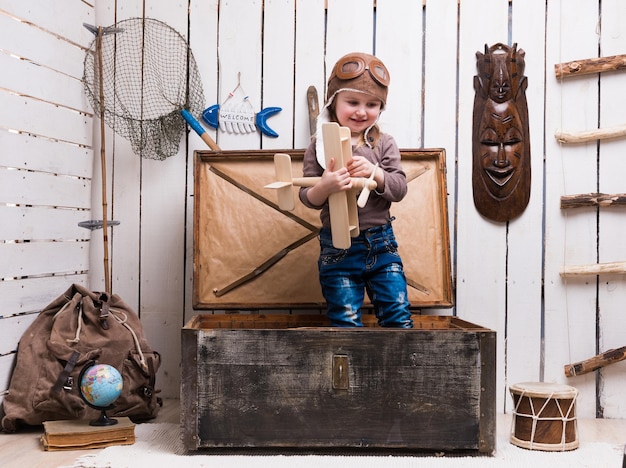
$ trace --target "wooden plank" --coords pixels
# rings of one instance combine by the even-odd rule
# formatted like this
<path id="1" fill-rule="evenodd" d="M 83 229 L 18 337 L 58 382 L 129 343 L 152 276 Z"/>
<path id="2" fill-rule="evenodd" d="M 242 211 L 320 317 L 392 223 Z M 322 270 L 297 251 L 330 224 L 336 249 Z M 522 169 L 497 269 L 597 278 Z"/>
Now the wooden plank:
<path id="1" fill-rule="evenodd" d="M 20 204 L 89 209 L 91 202 L 91 185 L 90 180 L 59 176 L 53 174 L 39 173 L 21 170 L 13 170 L 0 168 L 0 202 L 12 204 Z"/>
<path id="2" fill-rule="evenodd" d="M 218 67 L 219 63 L 217 54 L 218 48 L 218 0 L 208 0 L 203 2 L 195 2 L 190 5 L 189 28 L 189 43 L 201 77 L 207 106 L 219 103 Z M 187 156 L 191 161 L 194 150 L 207 149 L 207 145 L 192 130 L 188 135 L 190 151 Z M 205 123 L 201 122 L 207 133 L 215 142 L 217 138 L 217 131 Z"/>
<path id="3" fill-rule="evenodd" d="M 324 54 L 325 46 L 325 17 L 326 11 L 322 2 L 298 2 L 295 14 L 295 22 L 297 26 L 295 30 L 295 83 L 294 106 L 295 111 L 294 122 L 294 148 L 306 148 L 310 142 L 308 108 L 306 97 L 306 92 L 309 86 L 314 86 L 318 92 L 319 107 L 323 106 L 326 98 L 325 58 Z"/>
<path id="4" fill-rule="evenodd" d="M 149 343 L 159 343 L 158 349 L 162 354 L 159 385 L 164 396 L 174 397 L 179 394 L 180 326 L 184 317 L 185 214 L 184 209 L 186 192 L 187 162 L 184 156 L 187 152 L 182 141 L 177 154 L 163 161 L 153 160 L 141 160 L 140 246 L 141 284 L 138 309 Z M 187 8 L 172 9 L 168 3 L 152 2 L 146 12 L 146 16 L 161 20 L 187 38 Z"/>
<path id="5" fill-rule="evenodd" d="M 81 20 L 88 20 L 93 7 L 79 0 L 42 4 L 29 0 L 18 2 L 2 0 L 0 6 L 0 40 L 2 44 L 0 89 L 0 164 L 1 222 L 0 264 L 0 316 L 0 393 L 7 389 L 18 340 L 27 326 L 37 316 L 33 312 L 43 307 L 73 280 L 86 280 L 86 274 L 75 275 L 76 270 L 87 271 L 89 242 L 58 242 L 67 239 L 88 239 L 89 234 L 76 226 L 77 216 L 81 211 L 52 209 L 50 205 L 81 207 L 83 216 L 90 207 L 91 145 L 91 121 L 81 84 L 84 52 L 76 43 L 80 41 L 86 43 L 89 33 L 81 26 Z M 11 207 L 13 203 L 42 205 L 31 207 Z M 6 15 L 6 11 L 26 21 L 17 21 Z M 45 242 L 13 243 L 17 240 L 37 240 Z M 43 275 L 36 278 L 11 280 L 29 275 Z M 63 276 L 68 269 L 74 276 Z M 13 133 L 7 130 L 30 133 Z"/>
<path id="6" fill-rule="evenodd" d="M 82 26 L 82 22 L 95 25 L 95 16 L 93 6 L 82 0 L 67 0 L 52 3 L 41 9 L 41 4 L 36 0 L 22 0 L 18 2 L 3 0 L 0 3 L 0 10 L 37 26 L 68 41 L 87 47 L 93 39 L 93 35 Z"/>
<path id="7" fill-rule="evenodd" d="M 500 331 L 497 337 L 497 358 L 498 386 L 496 392 L 497 408 L 503 408 L 505 393 L 504 375 L 505 363 L 504 348 L 505 311 L 507 306 L 507 233 L 505 224 L 492 222 L 480 216 L 473 203 L 472 186 L 472 122 L 474 94 L 473 84 L 476 73 L 476 50 L 484 51 L 484 44 L 490 45 L 506 40 L 508 27 L 508 1 L 499 0 L 490 3 L 490 8 L 486 9 L 480 0 L 464 1 L 460 3 L 458 78 L 459 82 L 458 101 L 458 161 L 456 179 L 457 186 L 456 269 L 456 302 L 464 305 L 456 311 L 458 316 L 475 323 L 480 323 Z M 476 43 L 475 37 L 480 37 L 482 42 Z M 481 11 L 479 22 L 475 15 Z"/>
<path id="8" fill-rule="evenodd" d="M 27 327 L 37 318 L 38 314 L 36 313 L 32 313 L 28 314 L 7 317 L 3 317 L 2 323 L 2 327 L 0 327 L 0 356 L 12 353 L 17 350 L 17 344 Z"/>
<path id="9" fill-rule="evenodd" d="M 624 320 L 623 305 L 626 300 L 626 286 L 623 275 L 603 275 L 598 291 L 600 335 L 596 347 L 587 357 L 602 350 L 624 347 Z M 623 155 L 626 150 L 626 139 L 609 141 L 601 141 L 599 148 L 599 180 L 598 191 L 606 193 L 626 193 L 626 184 L 622 176 L 624 165 Z M 601 379 L 599 390 L 599 397 L 602 414 L 605 418 L 626 418 L 626 395 L 624 391 L 626 384 L 626 376 L 623 363 L 604 368 L 598 372 Z M 598 246 L 598 263 L 621 261 L 626 258 L 626 247 L 619 232 L 623 229 L 625 212 L 619 208 L 618 210 L 601 210 Z M 600 127 L 612 127 L 624 122 L 624 109 L 626 98 L 622 93 L 624 78 L 623 73 L 603 73 L 600 77 Z M 602 2 L 602 29 L 600 37 L 602 55 L 610 55 L 623 54 L 626 49 L 626 40 L 620 20 L 626 15 L 626 4 L 618 0 L 608 0 Z M 577 359 L 585 358 L 577 355 Z"/>
<path id="10" fill-rule="evenodd" d="M 80 227 L 77 223 L 91 219 L 89 210 L 59 209 L 48 207 L 33 207 L 19 206 L 19 207 L 0 205 L 0 218 L 2 222 L 0 226 L 0 239 L 5 240 L 89 240 L 91 236 L 91 230 Z"/>
<path id="11" fill-rule="evenodd" d="M 354 51 L 369 53 L 374 53 L 373 47 L 374 27 L 374 0 L 361 0 L 350 2 L 339 0 L 327 0 L 326 50 L 326 80 L 327 80 L 335 63 L 341 56 Z"/>
<path id="12" fill-rule="evenodd" d="M 86 271 L 89 267 L 88 257 L 89 242 L 36 242 L 34 243 L 0 243 L 0 256 L 3 260 L 0 264 L 0 278 L 21 278 L 26 276 L 43 275 L 50 275 L 60 273 L 65 274 Z"/>
<path id="13" fill-rule="evenodd" d="M 596 145 L 560 145 L 552 138 L 545 138 L 545 171 L 548 177 L 545 191 L 545 264 L 544 275 L 545 295 L 544 330 L 545 348 L 542 381 L 574 385 L 580 392 L 577 404 L 577 417 L 595 417 L 595 379 L 589 375 L 567 380 L 563 374 L 563 365 L 596 354 L 595 321 L 596 281 L 561 279 L 560 272 L 562 265 L 596 263 L 596 232 L 595 217 L 564 215 L 557 201 L 564 193 L 588 193 L 596 191 Z M 597 7 L 582 0 L 575 0 L 564 5 L 551 1 L 547 7 L 548 24 L 554 25 L 547 30 L 546 42 L 555 46 L 546 48 L 546 64 L 553 64 L 584 56 L 597 55 L 597 38 L 595 34 L 598 18 Z M 561 82 L 551 79 L 546 79 L 546 94 L 550 99 L 545 108 L 546 129 L 563 128 L 592 128 L 597 122 L 598 95 L 596 86 L 585 79 L 574 79 Z"/>
<path id="14" fill-rule="evenodd" d="M 423 89 L 422 76 L 423 70 L 422 41 L 415 38 L 423 38 L 422 23 L 422 4 L 411 0 L 377 0 L 376 5 L 376 30 L 381 32 L 376 35 L 375 53 L 388 68 L 391 79 L 388 95 L 388 105 L 381 115 L 379 122 L 382 130 L 393 135 L 400 148 L 413 148 L 424 147 L 421 134 L 422 120 L 422 93 Z M 403 11 L 400 16 L 397 11 Z M 443 146 L 441 142 L 437 146 Z"/>
<path id="15" fill-rule="evenodd" d="M 80 80 L 25 60 L 21 60 L 4 53 L 0 53 L 0 68 L 3 72 L 0 76 L 0 88 L 4 88 L 18 94 L 28 96 L 51 103 L 78 110 L 87 113 L 91 113 L 92 109 L 85 98 L 83 90 L 83 84 Z"/>
<path id="16" fill-rule="evenodd" d="M 70 144 L 47 138 L 41 138 L 23 133 L 16 133 L 0 130 L 0 166 L 74 176 L 88 179 L 92 177 L 93 163 L 93 149 L 89 146 L 81 146 Z"/>
<path id="17" fill-rule="evenodd" d="M 481 391 L 479 403 L 480 410 L 479 423 L 479 451 L 486 453 L 493 453 L 496 449 L 496 443 L 494 435 L 496 432 L 497 399 L 492 396 L 498 389 L 496 362 L 497 362 L 497 334 L 485 331 L 478 334 L 480 351 L 480 367 Z M 488 364 L 493 362 L 493 366 Z"/>
<path id="18" fill-rule="evenodd" d="M 204 86 L 204 93 L 207 105 L 219 102 L 218 65 L 218 20 L 219 0 L 208 0 L 201 2 L 193 2 L 190 6 L 189 28 L 190 32 L 190 45 L 193 51 Z M 195 132 L 191 132 L 188 137 L 187 154 L 187 193 L 185 209 L 188 214 L 185 219 L 186 229 L 186 246 L 193 246 L 193 227 L 194 217 L 189 213 L 193 213 L 194 193 L 194 151 L 204 147 L 195 134 Z M 195 314 L 192 301 L 188 299 L 193 297 L 193 254 L 186 254 L 185 259 L 185 303 L 183 324 Z M 217 131 L 208 126 L 204 126 L 215 141 Z"/>
<path id="19" fill-rule="evenodd" d="M 455 109 L 457 100 L 456 91 L 456 75 L 453 71 L 457 66 L 457 16 L 458 0 L 441 0 L 433 2 L 428 2 L 425 11 L 425 21 L 424 82 L 424 129 L 423 142 L 426 147 L 438 147 L 445 146 L 448 157 L 448 181 L 454 182 L 453 162 L 456 157 L 454 151 L 453 142 L 455 138 L 457 122 Z M 453 206 L 455 186 L 451 183 L 449 188 L 450 192 L 449 200 L 451 212 L 454 212 Z"/>
<path id="20" fill-rule="evenodd" d="M 220 109 L 225 110 L 232 106 L 240 106 L 244 103 L 243 98 L 247 94 L 251 102 L 260 103 L 261 99 L 261 85 L 263 73 L 262 67 L 263 7 L 263 2 L 252 2 L 244 9 L 237 3 L 220 3 L 219 16 L 219 34 L 220 86 L 218 98 Z M 217 135 L 217 143 L 223 149 L 255 149 L 260 148 L 261 138 L 258 133 L 238 134 L 220 130 Z M 227 102 L 230 93 L 236 89 L 239 83 L 245 93 L 238 92 Z"/>
<path id="21" fill-rule="evenodd" d="M 505 343 L 499 343 L 506 356 L 506 382 L 513 383 L 518 382 L 539 381 L 542 350 L 541 324 L 542 320 L 542 270 L 543 252 L 541 248 L 544 234 L 541 223 L 543 204 L 543 179 L 544 143 L 543 118 L 536 117 L 545 115 L 544 102 L 544 68 L 545 56 L 543 36 L 536 34 L 536 24 L 545 18 L 545 3 L 541 0 L 530 0 L 521 5 L 515 2 L 512 7 L 512 21 L 513 39 L 526 54 L 525 75 L 528 80 L 526 95 L 529 111 L 529 119 L 531 171 L 531 197 L 526 208 L 520 217 L 509 223 L 507 244 L 508 248 L 507 264 L 508 276 L 506 311 L 506 322 L 500 326 L 507 330 Z M 507 412 L 512 409 L 512 400 L 505 396 L 504 407 Z M 499 381 L 497 391 L 507 391 Z"/>
<path id="22" fill-rule="evenodd" d="M 4 14 L 0 14 L 0 42 L 4 51 L 38 64 L 66 74 L 80 80 L 83 74 L 85 50 L 66 41 L 60 40 L 55 36 L 27 23 L 17 21 Z M 76 28 L 82 28 L 82 23 L 75 23 Z"/>
<path id="23" fill-rule="evenodd" d="M 2 299 L 2 307 L 0 310 L 0 316 L 5 317 L 14 315 L 25 314 L 41 311 L 46 306 L 60 295 L 66 291 L 71 284 L 80 284 L 84 286 L 89 282 L 86 274 L 69 274 L 65 275 L 48 276 L 18 279 L 10 281 L 0 281 L 0 296 Z M 18 336 L 13 338 L 17 340 Z"/>
<path id="24" fill-rule="evenodd" d="M 471 301 L 465 304 L 464 311 L 468 319 L 494 325 L 499 321 L 496 310 L 504 306 L 505 252 L 505 237 L 501 224 L 492 223 L 480 217 L 473 205 L 471 182 L 471 157 L 459 158 L 458 169 L 458 206 L 459 218 L 457 247 L 463 254 L 458 260 L 458 286 L 463 290 L 462 295 Z M 484 50 L 484 43 L 490 45 L 501 41 L 502 37 L 506 37 L 508 13 L 508 2 L 501 1 L 484 11 L 480 22 L 472 21 L 473 12 L 480 10 L 478 1 L 461 2 L 460 40 L 461 44 L 459 68 L 463 71 L 458 80 L 465 83 L 473 83 L 473 78 L 476 74 L 476 50 Z M 459 102 L 465 104 L 459 108 L 459 135 L 467 135 L 460 140 L 459 154 L 471 154 L 471 119 L 474 90 L 468 85 L 460 88 Z M 484 296 L 471 294 L 465 289 L 476 287 L 475 283 L 464 275 L 471 276 L 491 286 L 488 301 Z M 490 24 L 488 35 L 479 46 L 468 38 L 476 35 L 476 30 L 484 31 L 483 24 Z M 480 265 L 481 273 L 476 277 L 476 265 Z M 480 237 L 473 236 L 478 230 L 482 231 Z"/>
<path id="25" fill-rule="evenodd" d="M 0 404 L 2 404 L 2 400 L 4 392 L 9 388 L 10 380 L 12 375 L 12 371 L 15 364 L 16 353 L 10 353 L 5 355 L 0 355 Z"/>
<path id="26" fill-rule="evenodd" d="M 458 157 L 455 146 L 457 123 L 456 103 L 458 98 L 457 93 L 452 91 L 457 89 L 456 76 L 457 60 L 457 10 L 459 4 L 457 0 L 440 0 L 428 2 L 424 11 L 425 17 L 425 25 L 424 76 L 423 80 L 424 96 L 423 110 L 424 116 L 422 124 L 424 129 L 421 137 L 424 147 L 446 147 L 446 159 L 447 198 L 449 217 L 450 247 L 451 253 L 456 251 L 456 215 L 457 211 L 456 192 L 456 161 Z M 446 310 L 439 313 L 448 313 Z"/>
<path id="27" fill-rule="evenodd" d="M 236 329 L 275 330 L 317 327 L 328 327 L 328 321 L 325 314 L 310 314 L 305 311 L 299 314 L 270 313 L 252 314 L 235 313 L 229 314 L 212 314 L 204 313 L 195 315 L 184 325 L 185 329 L 205 330 L 224 329 L 229 330 Z M 484 327 L 449 316 L 413 315 L 414 330 L 467 330 L 488 331 Z M 374 314 L 363 314 L 363 326 L 369 328 L 379 328 L 378 321 Z"/>
<path id="28" fill-rule="evenodd" d="M 293 135 L 290 130 L 294 119 L 294 100 L 299 97 L 294 95 L 294 74 L 295 70 L 294 55 L 295 24 L 294 20 L 296 7 L 295 0 L 270 0 L 264 2 L 263 29 L 263 87 L 262 91 L 263 101 L 257 100 L 255 109 L 258 113 L 262 108 L 279 107 L 283 110 L 267 120 L 267 126 L 279 134 L 276 138 L 262 135 L 262 147 L 268 149 L 293 148 Z"/>
<path id="29" fill-rule="evenodd" d="M 28 133 L 52 139 L 56 139 L 84 146 L 90 146 L 92 142 L 92 121 L 90 117 L 70 109 L 56 106 L 39 100 L 7 93 L 0 90 L 0 105 L 5 110 L 0 116 L 0 127 Z"/>
<path id="30" fill-rule="evenodd" d="M 197 437 L 199 433 L 199 426 L 200 418 L 197 417 L 198 399 L 199 389 L 205 384 L 199 380 L 199 374 L 195 366 L 187 365 L 183 363 L 190 363 L 197 359 L 197 345 L 199 331 L 183 332 L 181 329 L 181 362 L 180 401 L 180 420 L 185 422 L 184 426 L 181 426 L 181 439 L 186 449 L 197 448 L 198 444 Z"/>

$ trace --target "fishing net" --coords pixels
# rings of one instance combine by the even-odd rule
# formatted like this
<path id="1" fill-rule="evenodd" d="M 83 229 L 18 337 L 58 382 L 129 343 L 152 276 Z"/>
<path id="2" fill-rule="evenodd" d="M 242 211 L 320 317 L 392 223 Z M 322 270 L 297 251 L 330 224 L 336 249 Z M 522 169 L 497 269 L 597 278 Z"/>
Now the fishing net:
<path id="1" fill-rule="evenodd" d="M 200 116 L 204 107 L 204 96 L 199 72 L 191 50 L 183 37 L 175 30 L 162 21 L 146 18 L 132 18 L 115 23 L 114 28 L 119 32 L 101 35 L 102 77 L 100 81 L 97 48 L 97 40 L 93 41 L 85 56 L 83 82 L 86 94 L 95 112 L 99 114 L 104 106 L 104 121 L 118 134 L 129 140 L 134 153 L 144 158 L 162 160 L 176 154 L 182 137 L 186 129 L 186 122 L 181 115 L 181 110 L 186 109 L 194 116 Z"/>

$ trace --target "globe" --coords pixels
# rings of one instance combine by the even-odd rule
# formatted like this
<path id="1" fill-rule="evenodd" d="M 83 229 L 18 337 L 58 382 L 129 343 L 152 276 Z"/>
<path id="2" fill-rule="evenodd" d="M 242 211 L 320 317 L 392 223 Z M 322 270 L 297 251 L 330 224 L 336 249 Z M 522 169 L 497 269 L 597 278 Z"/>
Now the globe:
<path id="1" fill-rule="evenodd" d="M 85 401 L 94 407 L 100 409 L 107 409 L 121 394 L 123 386 L 123 382 L 122 377 L 116 368 L 107 364 L 95 364 L 85 370 L 82 375 L 80 383 L 80 390 Z"/>

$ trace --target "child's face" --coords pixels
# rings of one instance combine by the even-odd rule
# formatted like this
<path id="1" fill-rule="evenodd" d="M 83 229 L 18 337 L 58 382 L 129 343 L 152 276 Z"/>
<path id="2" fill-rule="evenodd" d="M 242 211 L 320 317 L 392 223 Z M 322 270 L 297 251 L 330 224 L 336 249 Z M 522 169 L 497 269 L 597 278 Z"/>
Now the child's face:
<path id="1" fill-rule="evenodd" d="M 340 126 L 348 127 L 352 133 L 362 133 L 368 128 L 375 123 L 380 113 L 382 102 L 378 99 L 370 95 L 364 93 L 349 91 L 341 91 L 335 98 L 335 115 Z"/>

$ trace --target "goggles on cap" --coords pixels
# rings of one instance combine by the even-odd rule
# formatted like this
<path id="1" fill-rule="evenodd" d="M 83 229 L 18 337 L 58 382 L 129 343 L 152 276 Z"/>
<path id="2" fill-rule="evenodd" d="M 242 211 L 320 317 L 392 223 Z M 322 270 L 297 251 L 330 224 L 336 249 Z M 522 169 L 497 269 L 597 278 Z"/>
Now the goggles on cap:
<path id="1" fill-rule="evenodd" d="M 390 79 L 388 71 L 384 64 L 380 60 L 375 57 L 356 55 L 347 55 L 340 59 L 337 63 L 334 70 L 337 77 L 341 80 L 347 80 L 356 78 L 360 76 L 367 70 L 372 78 L 380 85 L 387 87 L 389 85 Z"/>

